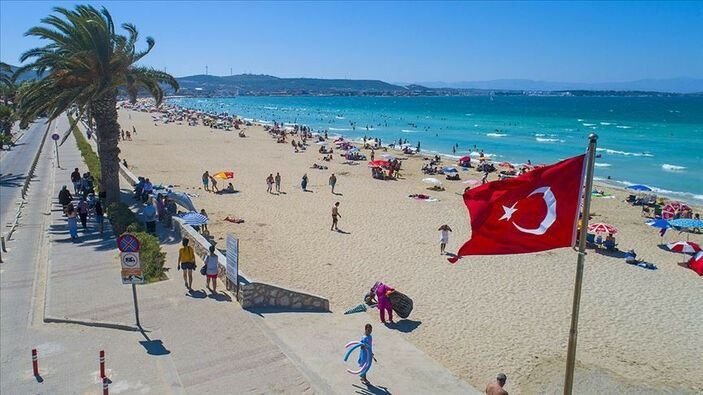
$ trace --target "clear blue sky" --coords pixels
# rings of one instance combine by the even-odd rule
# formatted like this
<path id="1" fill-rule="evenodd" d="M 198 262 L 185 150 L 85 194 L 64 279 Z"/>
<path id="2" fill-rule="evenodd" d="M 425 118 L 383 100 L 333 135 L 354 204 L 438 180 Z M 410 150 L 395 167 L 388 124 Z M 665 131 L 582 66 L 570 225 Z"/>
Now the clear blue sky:
<path id="1" fill-rule="evenodd" d="M 268 74 L 283 77 L 301 77 L 379 79 L 390 82 L 467 81 L 513 78 L 573 82 L 598 82 L 627 81 L 646 78 L 703 77 L 703 2 L 370 2 L 307 2 L 105 1 L 86 3 L 106 6 L 117 23 L 131 22 L 137 26 L 142 36 L 154 36 L 157 45 L 142 63 L 178 76 L 204 74 L 206 65 L 213 76 L 245 73 Z M 0 5 L 0 60 L 16 66 L 20 53 L 43 43 L 22 34 L 50 13 L 53 6 L 72 8 L 76 2 L 2 1 Z"/>

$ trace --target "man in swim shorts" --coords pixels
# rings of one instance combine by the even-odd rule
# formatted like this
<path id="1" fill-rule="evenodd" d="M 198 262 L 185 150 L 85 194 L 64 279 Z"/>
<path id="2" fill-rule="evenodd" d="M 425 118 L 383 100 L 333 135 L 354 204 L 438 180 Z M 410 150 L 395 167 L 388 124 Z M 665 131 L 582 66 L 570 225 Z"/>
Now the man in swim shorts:
<path id="1" fill-rule="evenodd" d="M 332 209 L 332 223 L 331 230 L 338 230 L 337 223 L 338 225 L 338 218 L 341 218 L 341 214 L 340 216 L 338 209 L 340 202 L 336 202 Z"/>
<path id="2" fill-rule="evenodd" d="M 449 232 L 452 232 L 452 230 L 448 225 L 444 224 L 444 225 L 440 226 L 438 230 L 439 232 L 440 230 L 440 254 L 443 255 L 445 254 L 445 249 L 446 245 L 448 242 Z"/>
<path id="3" fill-rule="evenodd" d="M 207 191 L 209 192 L 210 190 L 208 186 L 209 180 L 210 179 L 208 171 L 205 171 L 202 176 L 202 181 L 205 191 Z"/>
<path id="4" fill-rule="evenodd" d="M 488 395 L 508 395 L 508 392 L 505 390 L 503 388 L 507 380 L 507 376 L 500 372 L 497 376 L 496 381 L 489 383 L 484 391 Z"/>

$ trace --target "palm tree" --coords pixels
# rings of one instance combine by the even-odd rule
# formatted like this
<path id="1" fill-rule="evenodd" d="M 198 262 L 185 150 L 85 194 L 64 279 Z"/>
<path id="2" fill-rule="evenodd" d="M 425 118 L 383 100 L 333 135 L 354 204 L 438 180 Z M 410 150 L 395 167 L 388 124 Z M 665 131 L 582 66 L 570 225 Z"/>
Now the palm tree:
<path id="1" fill-rule="evenodd" d="M 111 15 L 104 7 L 99 10 L 87 5 L 77 5 L 73 11 L 58 7 L 53 9 L 56 14 L 44 18 L 41 22 L 49 27 L 38 26 L 27 30 L 25 36 L 35 36 L 48 41 L 48 45 L 26 51 L 19 59 L 23 62 L 33 58 L 33 63 L 21 67 L 16 71 L 17 75 L 29 70 L 35 70 L 42 77 L 20 87 L 17 96 L 18 111 L 23 121 L 31 120 L 42 114 L 47 114 L 49 120 L 53 120 L 75 105 L 81 114 L 89 114 L 89 124 L 94 123 L 102 174 L 101 179 L 105 188 L 107 204 L 119 201 L 119 150 L 118 145 L 120 129 L 116 107 L 118 88 L 123 88 L 134 103 L 140 89 L 148 91 L 160 105 L 164 94 L 161 84 L 167 84 L 177 91 L 178 84 L 174 77 L 164 72 L 135 65 L 154 48 L 155 41 L 150 37 L 146 38 L 147 48 L 140 52 L 135 47 L 139 33 L 134 25 L 126 23 L 121 25 L 128 35 L 117 34 Z"/>

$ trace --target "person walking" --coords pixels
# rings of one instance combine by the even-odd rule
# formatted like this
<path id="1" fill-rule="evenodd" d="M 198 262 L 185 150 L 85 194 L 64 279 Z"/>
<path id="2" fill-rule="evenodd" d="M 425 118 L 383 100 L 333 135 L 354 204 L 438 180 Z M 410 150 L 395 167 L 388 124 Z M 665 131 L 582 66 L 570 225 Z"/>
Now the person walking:
<path id="1" fill-rule="evenodd" d="M 84 231 L 87 230 L 87 220 L 89 212 L 89 206 L 85 198 L 81 197 L 81 198 L 77 206 L 77 212 L 81 222 L 82 227 Z"/>
<path id="2" fill-rule="evenodd" d="M 71 173 L 70 177 L 72 184 L 73 182 L 74 190 L 74 194 L 78 194 L 80 190 L 81 184 L 81 174 L 78 168 L 75 168 L 73 172 Z"/>
<path id="3" fill-rule="evenodd" d="M 211 187 L 211 191 L 215 193 L 219 192 L 219 188 L 217 186 L 217 179 L 212 176 L 210 176 Z"/>
<path id="4" fill-rule="evenodd" d="M 503 388 L 507 380 L 507 376 L 503 373 L 499 373 L 496 378 L 496 380 L 488 384 L 484 392 L 488 395 L 508 395 L 508 392 L 505 390 Z"/>
<path id="5" fill-rule="evenodd" d="M 389 322 L 394 324 L 393 317 L 393 312 L 391 303 L 387 296 L 387 295 L 395 290 L 393 288 L 381 282 L 376 286 L 375 290 L 377 302 L 377 308 L 379 309 L 381 322 L 386 324 L 385 315 L 387 312 L 389 316 Z"/>
<path id="6" fill-rule="evenodd" d="M 336 202 L 332 209 L 332 222 L 331 231 L 337 230 L 338 232 L 338 218 L 341 218 L 338 208 L 340 204 L 340 202 Z"/>
<path id="7" fill-rule="evenodd" d="M 360 367 L 366 364 L 369 358 L 373 358 L 374 361 L 376 361 L 373 351 L 372 330 L 372 326 L 369 322 L 365 325 L 364 336 L 360 339 L 360 343 L 362 343 L 361 350 L 357 363 L 358 363 Z M 361 382 L 366 385 L 371 385 L 367 378 L 368 369 L 367 371 L 361 374 L 360 375 Z"/>
<path id="8" fill-rule="evenodd" d="M 453 231 L 452 230 L 447 224 L 443 224 L 445 225 L 440 226 L 438 230 L 440 233 L 440 255 L 444 255 L 445 253 L 446 244 L 448 243 L 449 233 Z"/>
<path id="9" fill-rule="evenodd" d="M 78 216 L 71 202 L 67 207 L 67 222 L 69 233 L 71 237 L 74 241 L 78 239 L 77 226 L 78 220 Z"/>
<path id="10" fill-rule="evenodd" d="M 335 191 L 334 191 L 337 180 L 337 179 L 334 173 L 333 172 L 329 178 L 329 184 L 331 187 L 331 191 L 334 195 L 335 193 Z"/>
<path id="11" fill-rule="evenodd" d="M 274 179 L 275 180 L 276 192 L 280 194 L 281 177 L 278 171 Z"/>
<path id="12" fill-rule="evenodd" d="M 202 176 L 202 181 L 205 191 L 210 192 L 209 185 L 208 187 L 210 177 L 209 176 L 209 172 L 207 171 L 205 171 Z"/>
<path id="13" fill-rule="evenodd" d="M 215 252 L 215 246 L 211 245 L 209 248 L 210 254 L 205 258 L 206 272 L 206 284 L 207 288 L 211 290 L 213 294 L 217 294 L 216 288 L 217 284 L 218 270 L 218 258 Z M 210 283 L 212 283 L 212 288 L 210 288 Z"/>
<path id="14" fill-rule="evenodd" d="M 59 203 L 62 205 L 63 213 L 66 216 L 67 206 L 72 202 L 73 198 L 73 197 L 68 189 L 66 185 L 64 185 L 59 193 L 58 198 Z"/>
<path id="15" fill-rule="evenodd" d="M 182 246 L 179 250 L 178 263 L 177 270 L 183 270 L 183 278 L 185 287 L 189 290 L 193 289 L 192 288 L 192 273 L 195 268 L 195 256 L 193 248 L 189 244 L 189 240 L 185 238 L 182 241 Z"/>
<path id="16" fill-rule="evenodd" d="M 94 210 L 95 217 L 96 223 L 98 227 L 99 232 L 102 236 L 104 229 L 104 213 L 100 199 L 97 199 L 95 203 Z"/>
<path id="17" fill-rule="evenodd" d="M 267 191 L 271 195 L 274 182 L 274 178 L 272 173 L 271 172 L 267 178 L 266 177 Z"/>
<path id="18" fill-rule="evenodd" d="M 307 191 L 308 179 L 308 177 L 306 173 L 305 173 L 302 178 L 301 183 L 301 187 L 303 191 Z"/>
<path id="19" fill-rule="evenodd" d="M 154 235 L 156 234 L 156 209 L 153 204 L 153 198 L 149 197 L 146 202 L 144 207 L 142 213 L 144 217 L 145 227 L 147 232 Z"/>

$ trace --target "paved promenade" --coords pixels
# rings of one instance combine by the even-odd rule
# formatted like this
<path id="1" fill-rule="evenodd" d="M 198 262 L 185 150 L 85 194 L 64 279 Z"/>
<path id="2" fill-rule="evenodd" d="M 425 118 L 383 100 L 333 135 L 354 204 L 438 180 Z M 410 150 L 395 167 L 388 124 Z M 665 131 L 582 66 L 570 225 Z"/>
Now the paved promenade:
<path id="1" fill-rule="evenodd" d="M 142 332 L 136 328 L 131 286 L 121 284 L 118 254 L 110 228 L 101 237 L 92 221 L 87 232 L 79 231 L 80 242 L 72 243 L 56 197 L 62 185 L 70 185 L 70 174 L 75 167 L 87 171 L 72 136 L 59 150 L 61 168 L 56 168 L 53 150 L 45 150 L 36 171 L 42 185 L 30 188 L 28 222 L 16 234 L 17 240 L 2 267 L 2 393 L 99 393 L 100 387 L 96 379 L 98 350 L 106 350 L 112 393 L 414 393 L 479 393 L 408 342 L 393 330 L 381 326 L 375 314 L 359 313 L 345 316 L 341 313 L 248 312 L 224 293 L 213 296 L 206 290 L 204 277 L 194 272 L 194 293 L 186 293 L 180 273 L 175 269 L 180 237 L 158 225 L 159 237 L 167 254 L 168 280 L 137 287 Z M 379 360 L 368 375 L 374 386 L 366 388 L 356 377 L 346 373 L 342 359 L 344 343 L 361 337 L 365 322 L 374 323 L 375 350 Z M 17 260 L 21 237 L 36 238 L 39 251 L 33 263 L 24 265 Z M 29 349 L 39 347 L 43 383 L 39 384 L 31 374 Z M 11 327 L 7 318 L 19 319 L 21 323 Z M 124 188 L 124 197 L 130 204 L 129 188 Z"/>

